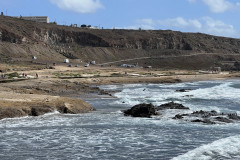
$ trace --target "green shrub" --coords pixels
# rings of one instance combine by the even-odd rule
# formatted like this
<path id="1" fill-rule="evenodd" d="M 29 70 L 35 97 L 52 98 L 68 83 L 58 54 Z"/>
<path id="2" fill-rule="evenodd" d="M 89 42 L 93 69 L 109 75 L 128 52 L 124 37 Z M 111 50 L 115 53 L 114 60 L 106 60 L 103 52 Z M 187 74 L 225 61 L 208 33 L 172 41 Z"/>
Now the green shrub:
<path id="1" fill-rule="evenodd" d="M 121 73 L 112 73 L 111 76 L 117 76 L 115 77 L 119 76 L 122 76 Z"/>
<path id="2" fill-rule="evenodd" d="M 16 77 L 20 78 L 19 74 L 16 72 L 11 73 L 7 74 L 8 78 L 11 79 L 14 77 Z"/>

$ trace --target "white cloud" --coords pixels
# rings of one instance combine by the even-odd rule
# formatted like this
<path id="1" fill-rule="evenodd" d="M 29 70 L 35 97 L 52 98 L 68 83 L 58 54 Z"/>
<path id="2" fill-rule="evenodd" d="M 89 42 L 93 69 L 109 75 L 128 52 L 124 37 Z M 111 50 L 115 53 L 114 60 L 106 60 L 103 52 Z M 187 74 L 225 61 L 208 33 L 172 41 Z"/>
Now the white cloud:
<path id="1" fill-rule="evenodd" d="M 225 12 L 229 10 L 231 10 L 240 6 L 240 2 L 238 2 L 234 3 L 228 0 L 201 0 L 204 4 L 208 6 L 209 10 L 214 13 L 221 13 Z M 193 3 L 199 0 L 187 0 L 188 2 Z"/>
<path id="2" fill-rule="evenodd" d="M 189 25 L 195 27 L 193 28 L 201 29 L 202 27 L 202 25 L 200 21 L 196 19 L 192 19 L 194 20 L 189 20 Z"/>
<path id="3" fill-rule="evenodd" d="M 233 26 L 229 24 L 225 24 L 225 23 L 219 20 L 215 20 L 209 17 L 206 17 L 202 18 L 204 22 L 204 27 L 201 29 L 206 31 L 206 33 L 225 36 L 230 36 L 234 37 L 238 35 L 238 33 L 234 28 Z"/>
<path id="4" fill-rule="evenodd" d="M 104 8 L 100 1 L 101 0 L 50 0 L 53 4 L 57 5 L 60 9 L 72 11 L 78 13 L 93 13 L 97 11 L 99 9 Z"/>
<path id="5" fill-rule="evenodd" d="M 173 28 L 171 27 L 182 28 L 190 28 L 188 27 L 201 28 L 202 26 L 202 25 L 200 21 L 196 19 L 193 19 L 187 20 L 181 17 L 177 17 L 177 18 L 162 20 L 160 20 L 159 19 L 158 24 L 162 26 L 167 26 Z"/>
<path id="6" fill-rule="evenodd" d="M 174 27 L 178 27 L 182 28 L 187 26 L 189 24 L 185 21 L 186 20 L 181 17 L 179 17 L 172 19 L 160 20 L 157 22 L 161 25 Z"/>
<path id="7" fill-rule="evenodd" d="M 132 29 L 136 30 L 140 28 L 142 29 L 153 30 L 155 25 L 156 25 L 154 20 L 150 19 L 140 19 L 135 21 L 135 25 L 128 26 L 122 27 L 115 27 L 115 28 L 119 29 L 123 28 L 121 29 Z"/>
<path id="8" fill-rule="evenodd" d="M 209 17 L 205 17 L 197 19 L 185 19 L 182 17 L 177 17 L 177 18 L 161 20 L 146 19 L 138 20 L 136 21 L 136 25 L 131 26 L 127 27 L 122 27 L 125 29 L 136 29 L 140 28 L 145 29 L 164 29 L 179 30 L 185 32 L 199 32 L 213 35 L 229 37 L 239 37 L 240 35 L 240 34 L 232 25 L 224 23 L 223 21 L 212 19 L 214 18 Z"/>
<path id="9" fill-rule="evenodd" d="M 231 9 L 234 8 L 234 4 L 228 1 L 224 0 L 203 0 L 203 1 L 209 8 L 211 12 L 217 13 L 221 13 Z"/>

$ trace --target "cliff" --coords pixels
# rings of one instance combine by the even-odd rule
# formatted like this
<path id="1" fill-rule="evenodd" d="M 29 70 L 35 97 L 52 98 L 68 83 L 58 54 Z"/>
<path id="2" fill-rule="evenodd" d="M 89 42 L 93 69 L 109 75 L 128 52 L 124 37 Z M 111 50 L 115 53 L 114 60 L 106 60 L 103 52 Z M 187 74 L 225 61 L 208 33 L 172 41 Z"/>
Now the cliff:
<path id="1" fill-rule="evenodd" d="M 62 62 L 66 57 L 78 62 L 82 61 L 87 62 L 94 59 L 98 64 L 126 59 L 141 58 L 137 60 L 132 60 L 124 63 L 137 63 L 141 65 L 151 65 L 155 67 L 172 68 L 197 69 L 208 68 L 216 63 L 220 63 L 223 61 L 236 61 L 240 59 L 240 39 L 220 37 L 198 33 L 184 33 L 167 30 L 119 30 L 115 29 L 101 30 L 76 28 L 51 24 L 39 23 L 10 17 L 0 16 L 0 61 L 4 62 L 31 61 L 32 56 L 37 56 L 39 61 L 46 62 Z M 116 65 L 120 63 L 115 63 Z"/>

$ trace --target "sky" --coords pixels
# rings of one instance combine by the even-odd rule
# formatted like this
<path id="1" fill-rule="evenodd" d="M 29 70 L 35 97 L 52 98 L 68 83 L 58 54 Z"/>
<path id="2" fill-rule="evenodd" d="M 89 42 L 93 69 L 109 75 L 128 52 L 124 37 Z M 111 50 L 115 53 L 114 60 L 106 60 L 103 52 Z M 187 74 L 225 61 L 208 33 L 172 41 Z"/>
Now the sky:
<path id="1" fill-rule="evenodd" d="M 110 29 L 114 28 L 119 29 L 134 29 L 169 30 L 188 32 L 199 32 L 219 36 L 238 38 L 240 38 L 240 0 L 0 0 L 0 11 L 9 16 L 49 16 L 51 22 L 55 21 L 59 24 L 63 25 L 78 24 L 79 26 L 83 24 L 94 26 L 101 28 Z"/>

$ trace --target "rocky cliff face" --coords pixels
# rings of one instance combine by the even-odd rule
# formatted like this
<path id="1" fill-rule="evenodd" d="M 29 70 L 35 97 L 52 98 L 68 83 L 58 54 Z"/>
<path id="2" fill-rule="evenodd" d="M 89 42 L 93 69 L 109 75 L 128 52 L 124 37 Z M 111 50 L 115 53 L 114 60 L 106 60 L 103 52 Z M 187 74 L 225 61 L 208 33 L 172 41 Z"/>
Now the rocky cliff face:
<path id="1" fill-rule="evenodd" d="M 100 63 L 140 57 L 144 57 L 148 56 L 152 57 L 169 56 L 173 55 L 178 56 L 193 54 L 204 53 L 213 60 L 208 60 L 202 59 L 202 64 L 206 60 L 206 64 L 199 65 L 199 67 L 206 65 L 207 67 L 214 62 L 227 59 L 238 60 L 240 53 L 240 40 L 238 39 L 219 37 L 197 33 L 185 33 L 170 31 L 152 30 L 154 31 L 136 30 L 98 30 L 84 29 L 40 23 L 29 21 L 8 17 L 0 16 L 0 57 L 25 58 L 35 55 L 39 57 L 43 60 L 59 61 L 65 58 L 80 59 L 83 61 L 88 61 L 93 59 Z M 155 58 L 154 60 L 139 61 L 139 63 L 148 64 L 158 67 L 160 66 L 159 64 L 164 62 L 167 66 L 171 66 L 169 62 L 171 59 L 173 64 L 181 63 L 176 60 L 168 58 L 168 61 Z M 197 59 L 184 57 L 184 61 L 190 63 L 191 65 L 186 65 L 182 68 L 192 67 L 192 64 L 198 63 Z M 171 67 L 176 67 L 180 65 L 173 66 Z M 192 68 L 198 67 L 197 65 Z"/>

